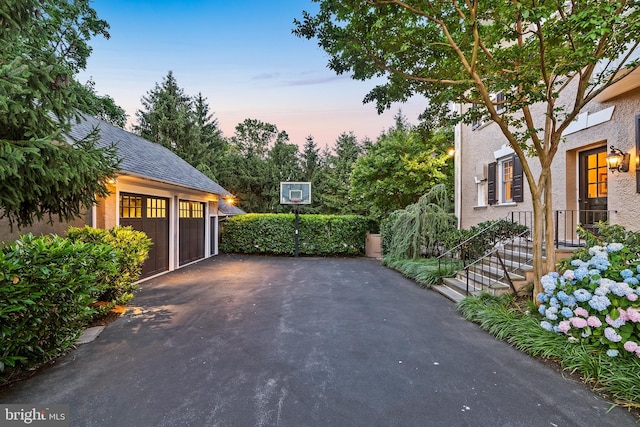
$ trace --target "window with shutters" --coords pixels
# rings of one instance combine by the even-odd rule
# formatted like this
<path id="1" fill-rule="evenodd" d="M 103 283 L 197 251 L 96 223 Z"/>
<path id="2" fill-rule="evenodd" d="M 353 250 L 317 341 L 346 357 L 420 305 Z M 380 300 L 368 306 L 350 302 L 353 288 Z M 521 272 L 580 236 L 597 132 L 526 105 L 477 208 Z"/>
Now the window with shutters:
<path id="1" fill-rule="evenodd" d="M 524 198 L 523 191 L 523 175 L 521 163 L 515 154 L 502 158 L 495 162 L 490 164 L 488 168 L 487 191 L 487 201 L 489 205 L 502 204 L 508 204 L 516 202 L 522 202 Z"/>

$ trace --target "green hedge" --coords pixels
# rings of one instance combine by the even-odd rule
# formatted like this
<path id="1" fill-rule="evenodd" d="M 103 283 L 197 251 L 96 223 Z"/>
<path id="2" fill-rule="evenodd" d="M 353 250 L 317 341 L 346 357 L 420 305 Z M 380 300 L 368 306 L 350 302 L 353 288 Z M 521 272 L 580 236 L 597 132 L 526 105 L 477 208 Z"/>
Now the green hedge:
<path id="1" fill-rule="evenodd" d="M 91 307 L 95 294 L 100 291 L 100 285 L 103 277 L 114 274 L 117 269 L 117 252 L 108 245 L 80 242 L 53 235 L 37 237 L 27 233 L 17 241 L 2 248 L 0 252 L 0 374 L 4 371 L 6 366 L 12 367 L 17 365 L 32 366 L 52 359 L 74 344 L 83 327 L 91 318 L 95 312 Z"/>
<path id="2" fill-rule="evenodd" d="M 221 236 L 220 251 L 227 253 L 265 254 L 278 255 L 293 255 L 295 251 L 295 214 L 247 214 L 232 217 L 221 223 Z M 366 233 L 371 221 L 364 216 L 352 215 L 312 215 L 300 214 L 299 219 L 299 255 L 325 256 L 338 255 L 364 255 L 365 247 Z"/>

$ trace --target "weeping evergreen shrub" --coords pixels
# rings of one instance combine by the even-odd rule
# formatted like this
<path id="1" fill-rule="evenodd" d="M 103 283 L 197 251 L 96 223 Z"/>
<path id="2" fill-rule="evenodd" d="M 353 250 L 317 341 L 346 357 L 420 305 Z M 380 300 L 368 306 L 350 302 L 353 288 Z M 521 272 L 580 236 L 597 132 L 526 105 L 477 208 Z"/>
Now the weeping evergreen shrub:
<path id="1" fill-rule="evenodd" d="M 456 227 L 456 218 L 452 212 L 452 204 L 444 184 L 438 184 L 416 202 L 402 210 L 395 211 L 381 222 L 381 230 L 384 255 L 394 258 L 417 258 L 423 256 L 431 257 L 439 255 L 449 247 L 451 242 L 457 241 L 458 233 Z"/>

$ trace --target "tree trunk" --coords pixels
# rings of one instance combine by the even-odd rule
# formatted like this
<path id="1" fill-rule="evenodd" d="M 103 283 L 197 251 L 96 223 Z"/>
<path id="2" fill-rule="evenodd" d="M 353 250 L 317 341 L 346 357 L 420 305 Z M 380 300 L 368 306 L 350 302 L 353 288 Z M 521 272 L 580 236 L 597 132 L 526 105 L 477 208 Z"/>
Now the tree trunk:
<path id="1" fill-rule="evenodd" d="M 542 200 L 542 191 L 535 194 L 532 191 L 533 217 L 533 264 L 534 282 L 533 295 L 534 301 L 537 301 L 537 295 L 542 291 L 541 278 L 544 274 L 543 250 L 545 218 L 545 208 Z"/>
<path id="2" fill-rule="evenodd" d="M 555 271 L 556 260 L 555 241 L 555 225 L 553 206 L 552 175 L 549 171 L 545 185 L 544 197 L 545 205 L 545 213 L 546 225 L 545 232 L 546 254 L 546 266 L 543 271 L 543 275 L 550 271 Z M 537 298 L 537 294 L 533 296 Z"/>

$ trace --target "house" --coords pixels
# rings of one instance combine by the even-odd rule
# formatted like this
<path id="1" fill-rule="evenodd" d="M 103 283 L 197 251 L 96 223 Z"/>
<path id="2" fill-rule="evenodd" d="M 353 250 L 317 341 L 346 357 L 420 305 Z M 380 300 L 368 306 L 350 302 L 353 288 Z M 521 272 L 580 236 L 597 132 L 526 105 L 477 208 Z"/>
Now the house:
<path id="1" fill-rule="evenodd" d="M 640 143 L 640 72 L 636 71 L 603 92 L 587 106 L 563 134 L 565 139 L 555 157 L 552 168 L 553 208 L 555 215 L 557 242 L 577 243 L 575 231 L 578 223 L 588 228 L 600 220 L 606 220 L 634 231 L 640 230 L 640 179 L 638 158 Z M 531 224 L 532 203 L 528 185 L 524 178 L 519 160 L 494 122 L 459 125 L 456 130 L 455 208 L 460 228 L 466 229 L 483 221 L 507 218 Z M 607 166 L 607 158 L 612 148 L 628 155 L 629 171 L 610 170 Z M 542 128 L 544 119 L 543 106 L 533 106 L 534 117 L 537 121 L 537 127 Z M 536 177 L 540 170 L 539 160 L 535 157 L 528 160 Z M 567 91 L 559 100 L 558 105 L 569 102 L 575 92 Z"/>
<path id="2" fill-rule="evenodd" d="M 88 115 L 83 115 L 81 122 L 73 125 L 66 138 L 71 144 L 86 137 L 97 126 L 100 135 L 98 145 L 105 147 L 115 143 L 121 162 L 117 179 L 107 183 L 111 195 L 100 200 L 81 218 L 70 223 L 52 225 L 41 222 L 28 230 L 9 230 L 8 225 L 0 236 L 0 240 L 9 240 L 29 230 L 35 234 L 50 233 L 64 234 L 69 225 L 108 228 L 118 225 L 131 227 L 144 232 L 152 239 L 153 245 L 141 272 L 143 278 L 170 271 L 218 253 L 218 221 L 222 217 L 244 213 L 242 210 L 224 201 L 224 198 L 232 196 L 228 191 L 210 179 L 167 148 Z"/>

